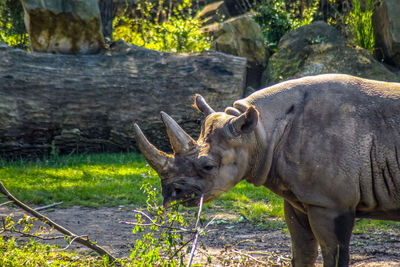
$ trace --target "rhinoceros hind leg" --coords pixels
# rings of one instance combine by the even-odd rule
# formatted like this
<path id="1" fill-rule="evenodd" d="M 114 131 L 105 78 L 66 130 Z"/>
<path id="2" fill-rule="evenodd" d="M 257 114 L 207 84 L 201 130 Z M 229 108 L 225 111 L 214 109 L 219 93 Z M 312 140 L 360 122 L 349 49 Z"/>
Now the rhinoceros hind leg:
<path id="1" fill-rule="evenodd" d="M 349 246 L 352 230 L 354 225 L 355 217 L 354 212 L 339 212 L 334 210 L 317 207 L 308 207 L 308 213 L 309 221 L 313 232 L 316 237 L 321 248 L 324 262 L 324 267 L 344 267 L 349 265 Z"/>
<path id="2" fill-rule="evenodd" d="M 317 241 L 312 232 L 308 219 L 307 215 L 299 211 L 294 208 L 286 201 L 284 203 L 285 218 L 288 228 L 290 232 L 292 244 L 292 265 L 295 267 L 303 267 L 314 266 L 315 261 L 317 257 L 318 249 Z"/>

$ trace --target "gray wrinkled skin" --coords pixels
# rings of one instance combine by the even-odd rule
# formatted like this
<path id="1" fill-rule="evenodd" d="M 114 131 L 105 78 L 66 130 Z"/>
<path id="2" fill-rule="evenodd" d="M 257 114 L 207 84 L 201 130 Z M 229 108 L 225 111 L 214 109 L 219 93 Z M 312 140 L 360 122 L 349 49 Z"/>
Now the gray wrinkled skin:
<path id="1" fill-rule="evenodd" d="M 348 266 L 350 236 L 356 217 L 396 220 L 400 222 L 400 84 L 374 81 L 343 75 L 321 75 L 284 82 L 256 92 L 244 99 L 237 101 L 223 112 L 214 112 L 201 97 L 196 97 L 195 106 L 207 115 L 199 139 L 190 143 L 187 149 L 179 149 L 179 142 L 174 147 L 175 155 L 166 155 L 162 166 L 150 160 L 150 145 L 143 154 L 160 175 L 165 204 L 179 198 L 190 205 L 203 193 L 207 202 L 231 188 L 244 179 L 257 186 L 264 186 L 285 199 L 285 217 L 292 239 L 293 266 L 313 266 L 317 256 L 318 243 L 323 254 L 324 266 Z M 143 153 L 144 143 L 138 142 Z"/>

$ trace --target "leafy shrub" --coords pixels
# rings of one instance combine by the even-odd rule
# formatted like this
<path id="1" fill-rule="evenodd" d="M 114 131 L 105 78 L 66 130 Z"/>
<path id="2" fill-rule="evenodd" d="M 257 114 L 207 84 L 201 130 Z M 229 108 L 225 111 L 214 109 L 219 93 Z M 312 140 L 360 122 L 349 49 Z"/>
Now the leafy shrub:
<path id="1" fill-rule="evenodd" d="M 202 25 L 200 21 L 192 16 L 191 1 L 185 0 L 172 9 L 164 5 L 164 1 L 159 1 L 157 6 L 148 0 L 141 0 L 138 4 L 136 12 L 133 18 L 126 16 L 116 17 L 113 22 L 114 31 L 113 36 L 114 40 L 123 39 L 125 42 L 151 49 L 172 52 L 199 52 L 210 48 L 210 39 L 200 30 Z"/>
<path id="2" fill-rule="evenodd" d="M 349 19 L 349 23 L 354 34 L 355 35 L 357 44 L 362 47 L 368 50 L 372 53 L 375 45 L 374 33 L 373 29 L 372 20 L 373 9 L 374 11 L 375 0 L 365 0 L 365 4 L 363 9 L 361 5 L 361 0 L 352 0 L 353 9 L 350 13 Z"/>
<path id="3" fill-rule="evenodd" d="M 24 14 L 22 6 L 20 1 L 12 0 L 2 0 L 0 3 L 0 42 L 6 42 L 8 45 L 24 49 L 27 49 L 29 45 L 29 40 L 27 32 L 25 28 L 24 19 Z"/>
<path id="4" fill-rule="evenodd" d="M 260 25 L 267 44 L 270 48 L 275 49 L 279 41 L 284 34 L 303 25 L 311 23 L 314 15 L 317 11 L 319 1 L 312 1 L 312 4 L 307 8 L 305 8 L 303 14 L 299 14 L 294 4 L 292 8 L 288 8 L 284 0 L 257 0 L 254 5 L 254 10 L 256 13 L 255 18 L 256 22 Z"/>
<path id="5" fill-rule="evenodd" d="M 292 29 L 292 21 L 290 17 L 290 14 L 286 12 L 285 7 L 284 1 L 280 0 L 281 1 L 260 0 L 262 1 L 257 2 L 255 6 L 256 15 L 255 18 L 256 22 L 260 24 L 265 39 L 270 46 L 276 46 L 283 35 Z"/>
<path id="6" fill-rule="evenodd" d="M 143 233 L 142 238 L 136 240 L 134 247 L 130 256 L 132 266 L 184 266 L 183 258 L 187 252 L 183 249 L 188 243 L 184 241 L 184 237 L 183 233 L 187 231 L 188 222 L 178 211 L 178 205 L 173 205 L 170 211 L 166 212 L 163 207 L 158 205 L 157 195 L 159 195 L 158 190 L 149 184 L 144 184 L 142 188 L 147 195 L 147 213 L 155 217 L 153 218 L 141 211 L 137 211 L 135 215 L 137 222 L 133 231 L 134 234 L 139 233 Z"/>

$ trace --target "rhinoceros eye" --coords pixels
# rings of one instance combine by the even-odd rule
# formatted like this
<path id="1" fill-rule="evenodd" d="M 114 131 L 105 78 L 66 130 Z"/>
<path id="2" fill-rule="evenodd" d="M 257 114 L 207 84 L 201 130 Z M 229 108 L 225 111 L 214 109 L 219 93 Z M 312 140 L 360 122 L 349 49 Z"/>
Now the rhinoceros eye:
<path id="1" fill-rule="evenodd" d="M 198 164 L 198 168 L 205 173 L 208 173 L 212 171 L 215 167 L 216 166 L 214 161 L 209 157 L 205 156 L 203 156 L 199 158 Z"/>
<path id="2" fill-rule="evenodd" d="M 213 165 L 204 165 L 203 168 L 203 170 L 207 171 L 211 171 L 214 167 Z"/>

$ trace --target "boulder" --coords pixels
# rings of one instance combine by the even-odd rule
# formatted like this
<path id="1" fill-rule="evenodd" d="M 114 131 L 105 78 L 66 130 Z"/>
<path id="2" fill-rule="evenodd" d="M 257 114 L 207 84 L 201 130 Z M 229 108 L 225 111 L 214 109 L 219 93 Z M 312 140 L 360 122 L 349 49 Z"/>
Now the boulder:
<path id="1" fill-rule="evenodd" d="M 228 21 L 208 27 L 209 32 L 212 32 L 213 40 L 211 47 L 217 51 L 246 58 L 248 62 L 247 86 L 250 86 L 254 88 L 260 88 L 260 81 L 262 73 L 265 68 L 269 55 L 268 50 L 264 44 L 265 43 L 260 26 L 256 23 L 251 14 L 247 14 L 242 16 L 229 19 Z"/>
<path id="2" fill-rule="evenodd" d="M 277 83 L 284 80 L 306 76 L 328 73 L 343 73 L 365 78 L 386 81 L 399 81 L 398 76 L 390 71 L 382 64 L 375 60 L 367 50 L 347 44 L 345 39 L 341 35 L 339 31 L 324 22 L 316 22 L 296 29 L 283 36 L 278 45 L 278 50 L 270 59 L 266 70 L 263 77 L 264 85 L 269 85 Z"/>
<path id="3" fill-rule="evenodd" d="M 98 0 L 22 0 L 22 4 L 25 12 L 25 23 L 30 39 L 32 51 L 52 53 L 75 54 L 79 53 L 86 54 L 96 53 L 104 48 L 104 43 Z"/>
<path id="4" fill-rule="evenodd" d="M 111 152 L 136 151 L 133 123 L 137 122 L 152 142 L 161 148 L 169 148 L 168 139 L 159 115 L 160 111 L 168 112 L 189 133 L 194 137 L 198 136 L 201 116 L 192 106 L 195 92 L 202 94 L 216 110 L 222 110 L 243 95 L 246 70 L 246 59 L 217 52 L 205 52 L 198 54 L 175 54 L 159 52 L 117 42 L 109 52 L 92 55 L 69 55 L 38 53 L 31 53 L 1 45 L 0 52 L 0 157 L 12 158 L 48 155 L 52 149 L 61 153 Z"/>
<path id="5" fill-rule="evenodd" d="M 375 55 L 378 59 L 395 66 L 400 68 L 400 0 L 384 0 L 379 2 L 377 6 L 372 18 L 375 37 Z"/>

